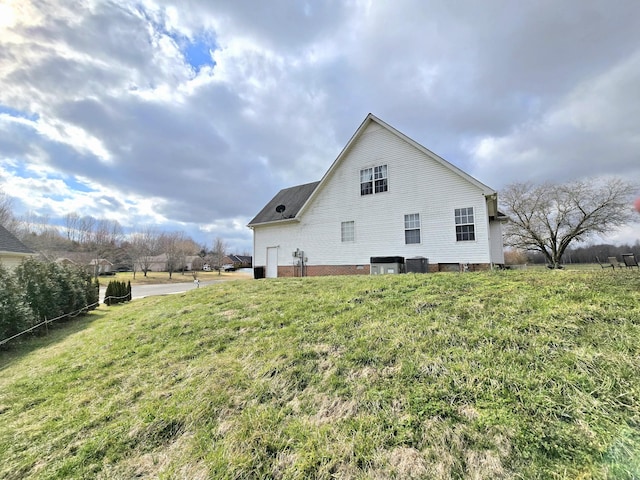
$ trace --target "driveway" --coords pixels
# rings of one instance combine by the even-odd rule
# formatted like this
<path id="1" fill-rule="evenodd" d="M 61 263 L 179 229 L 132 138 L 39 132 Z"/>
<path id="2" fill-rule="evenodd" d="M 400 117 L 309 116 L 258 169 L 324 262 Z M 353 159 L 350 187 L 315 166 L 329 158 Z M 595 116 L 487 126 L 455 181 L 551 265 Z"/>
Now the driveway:
<path id="1" fill-rule="evenodd" d="M 186 283 L 181 283 L 146 285 L 132 285 L 132 299 L 145 298 L 143 297 L 152 296 L 163 295 L 180 293 L 197 288 L 193 282 L 184 282 Z M 209 285 L 228 281 L 229 280 L 212 280 L 200 282 L 200 286 Z M 99 299 L 101 304 L 104 302 L 104 295 L 106 290 L 106 286 L 101 286 Z"/>

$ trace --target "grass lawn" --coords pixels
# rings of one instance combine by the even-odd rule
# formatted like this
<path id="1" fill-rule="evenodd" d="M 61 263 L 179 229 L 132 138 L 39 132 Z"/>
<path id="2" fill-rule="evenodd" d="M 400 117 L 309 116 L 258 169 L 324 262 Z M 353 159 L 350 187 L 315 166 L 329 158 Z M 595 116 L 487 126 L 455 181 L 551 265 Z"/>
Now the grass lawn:
<path id="1" fill-rule="evenodd" d="M 88 316 L 52 327 L 47 335 L 16 343 L 0 354 L 0 478 L 157 478 L 290 479 L 323 478 L 632 479 L 640 478 L 640 272 L 519 270 L 481 273 L 274 279 L 222 283 L 167 297 L 151 297 L 112 307 L 102 306 Z"/>

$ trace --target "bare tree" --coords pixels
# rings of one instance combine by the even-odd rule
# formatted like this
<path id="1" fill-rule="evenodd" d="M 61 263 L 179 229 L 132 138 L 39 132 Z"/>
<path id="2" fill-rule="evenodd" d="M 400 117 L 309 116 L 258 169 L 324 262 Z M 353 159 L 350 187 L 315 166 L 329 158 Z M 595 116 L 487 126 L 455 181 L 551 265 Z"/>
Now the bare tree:
<path id="1" fill-rule="evenodd" d="M 197 243 L 187 236 L 183 236 L 181 240 L 177 245 L 181 263 L 183 267 L 182 270 L 182 274 L 184 275 L 188 265 L 188 261 L 187 257 L 191 256 L 195 256 L 198 252 L 199 247 Z M 192 262 L 191 269 L 195 268 L 194 267 Z M 197 267 L 197 261 L 196 264 Z"/>
<path id="2" fill-rule="evenodd" d="M 552 269 L 559 267 L 563 255 L 571 243 L 585 240 L 594 235 L 606 234 L 628 222 L 632 218 L 631 198 L 637 187 L 617 178 L 602 181 L 594 180 L 575 181 L 563 184 L 545 183 L 537 186 L 530 183 L 515 183 L 508 186 L 500 195 L 501 210 L 510 218 L 505 228 L 505 244 L 518 249 L 542 253 Z"/>
<path id="3" fill-rule="evenodd" d="M 122 234 L 122 228 L 117 220 L 100 219 L 95 222 L 93 231 L 91 233 L 91 242 L 100 247 L 106 248 L 115 246 Z"/>
<path id="4" fill-rule="evenodd" d="M 218 274 L 221 275 L 222 266 L 225 257 L 227 253 L 227 245 L 220 237 L 216 237 L 213 244 L 211 253 L 211 257 L 214 267 L 218 269 Z"/>
<path id="5" fill-rule="evenodd" d="M 11 198 L 7 196 L 4 192 L 0 190 L 0 224 L 6 228 L 14 233 L 15 223 L 15 219 L 13 213 L 12 207 L 13 207 Z"/>
<path id="6" fill-rule="evenodd" d="M 65 240 L 54 226 L 51 225 L 48 216 L 39 215 L 34 212 L 30 211 L 15 220 L 13 233 L 28 247 L 49 259 L 54 259 L 56 251 L 66 248 Z"/>
<path id="7" fill-rule="evenodd" d="M 139 268 L 143 273 L 146 278 L 148 270 L 150 270 L 153 257 L 159 253 L 158 245 L 159 243 L 159 234 L 153 229 L 149 227 L 145 227 L 139 232 L 132 235 L 131 240 L 131 254 L 133 262 L 134 279 L 135 277 L 136 268 Z"/>
<path id="8" fill-rule="evenodd" d="M 184 241 L 184 232 L 170 232 L 161 234 L 160 239 L 161 250 L 167 255 L 167 263 L 166 268 L 169 273 L 169 277 L 171 280 L 173 272 L 180 269 L 185 269 L 183 249 L 181 247 Z"/>
<path id="9" fill-rule="evenodd" d="M 77 212 L 67 213 L 64 217 L 65 225 L 65 232 L 68 240 L 72 242 L 79 242 L 79 231 L 80 217 Z"/>
<path id="10" fill-rule="evenodd" d="M 93 222 L 93 229 L 90 233 L 88 245 L 93 252 L 93 257 L 95 261 L 94 266 L 94 274 L 96 278 L 100 271 L 100 263 L 102 259 L 108 257 L 113 259 L 114 254 L 122 235 L 122 228 L 117 220 L 111 220 L 101 219 Z"/>
<path id="11" fill-rule="evenodd" d="M 95 218 L 91 216 L 84 216 L 79 219 L 78 226 L 78 237 L 77 241 L 82 244 L 86 244 L 90 242 L 92 238 L 96 222 Z"/>

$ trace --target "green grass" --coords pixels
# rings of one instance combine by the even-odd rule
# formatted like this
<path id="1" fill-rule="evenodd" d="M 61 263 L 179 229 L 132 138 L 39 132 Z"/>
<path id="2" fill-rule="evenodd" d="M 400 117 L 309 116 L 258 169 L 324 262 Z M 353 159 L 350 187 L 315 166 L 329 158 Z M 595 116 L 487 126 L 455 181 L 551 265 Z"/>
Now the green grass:
<path id="1" fill-rule="evenodd" d="M 640 274 L 636 271 L 507 271 L 483 273 L 281 279 L 223 283 L 172 296 L 148 298 L 113 307 L 102 307 L 86 317 L 56 326 L 47 336 L 30 339 L 0 353 L 0 478 L 221 478 L 225 479 L 394 478 L 634 479 L 640 477 Z"/>

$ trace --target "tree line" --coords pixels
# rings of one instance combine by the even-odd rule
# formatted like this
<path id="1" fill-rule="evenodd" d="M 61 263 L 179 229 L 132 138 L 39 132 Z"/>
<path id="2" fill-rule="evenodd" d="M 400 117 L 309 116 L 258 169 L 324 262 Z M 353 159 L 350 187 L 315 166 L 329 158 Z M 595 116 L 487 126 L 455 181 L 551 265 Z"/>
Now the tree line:
<path id="1" fill-rule="evenodd" d="M 75 212 L 65 215 L 62 226 L 53 226 L 47 217 L 30 214 L 18 218 L 13 215 L 10 199 L 0 190 L 0 223 L 27 246 L 51 262 L 62 256 L 71 254 L 73 261 L 84 265 L 93 264 L 94 270 L 92 274 L 97 277 L 99 270 L 98 260 L 105 259 L 113 263 L 115 269 L 132 271 L 135 276 L 139 271 L 146 277 L 159 255 L 165 255 L 165 269 L 171 279 L 174 272 L 185 272 L 187 265 L 187 257 L 198 256 L 198 260 L 193 264 L 193 268 L 200 270 L 205 263 L 220 269 L 227 254 L 227 245 L 221 238 L 215 238 L 211 248 L 198 244 L 182 231 L 162 232 L 152 227 L 142 226 L 138 231 L 125 235 L 123 229 L 117 220 L 98 219 L 91 216 L 82 216 Z"/>
<path id="2" fill-rule="evenodd" d="M 605 243 L 569 248 L 565 252 L 562 258 L 562 264 L 588 264 L 595 263 L 598 259 L 602 262 L 606 262 L 608 257 L 615 257 L 622 263 L 622 255 L 630 253 L 634 254 L 640 260 L 640 241 L 636 241 L 633 245 L 626 244 L 618 245 L 609 244 Z M 541 253 L 533 251 L 528 252 L 520 250 L 507 250 L 505 253 L 505 261 L 507 265 L 530 264 L 548 264 L 547 258 Z"/>

